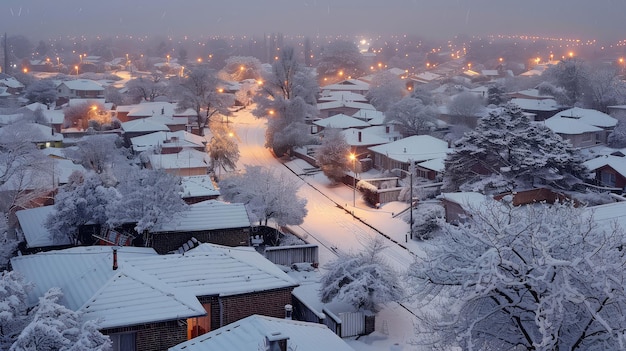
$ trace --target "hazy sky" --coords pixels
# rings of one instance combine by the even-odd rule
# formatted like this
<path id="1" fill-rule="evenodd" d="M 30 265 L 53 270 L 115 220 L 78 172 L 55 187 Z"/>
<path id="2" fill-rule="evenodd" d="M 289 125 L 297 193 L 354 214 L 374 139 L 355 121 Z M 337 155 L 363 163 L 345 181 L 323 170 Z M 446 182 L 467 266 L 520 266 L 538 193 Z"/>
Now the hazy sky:
<path id="1" fill-rule="evenodd" d="M 188 35 L 192 37 L 229 34 L 246 35 L 280 32 L 287 34 L 325 35 L 330 34 L 415 34 L 430 38 L 447 38 L 460 33 L 470 35 L 499 34 L 550 35 L 588 39 L 626 39 L 626 0 L 429 0 L 199 0 L 0 0 L 0 29 L 10 35 L 23 34 L 35 39 L 46 38 L 57 35 L 96 34 L 107 36 L 122 34 L 170 35 L 177 36 Z"/>

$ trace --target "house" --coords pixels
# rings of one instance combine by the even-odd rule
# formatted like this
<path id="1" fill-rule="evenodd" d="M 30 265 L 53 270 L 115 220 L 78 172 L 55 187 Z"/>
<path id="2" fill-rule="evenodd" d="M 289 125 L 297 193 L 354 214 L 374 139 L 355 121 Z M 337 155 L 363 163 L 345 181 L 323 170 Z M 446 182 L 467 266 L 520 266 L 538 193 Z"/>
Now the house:
<path id="1" fill-rule="evenodd" d="M 371 125 L 380 125 L 384 124 L 385 115 L 382 111 L 362 109 L 352 115 L 352 117 L 363 120 L 363 121 L 367 122 Z"/>
<path id="2" fill-rule="evenodd" d="M 389 143 L 368 148 L 374 154 L 374 164 L 375 168 L 388 170 L 395 169 L 401 169 L 407 171 L 411 162 L 417 164 L 426 161 L 437 159 L 445 159 L 447 155 L 451 151 L 446 141 L 427 135 L 418 135 L 405 138 Z M 422 169 L 418 168 L 418 176 L 430 179 L 434 179 L 438 176 L 432 170 Z"/>
<path id="3" fill-rule="evenodd" d="M 595 146 L 599 144 L 606 144 L 609 133 L 610 134 L 617 123 L 617 119 L 599 111 L 591 109 L 584 109 L 577 107 L 562 111 L 549 118 L 544 122 L 546 126 L 566 140 L 569 140 L 573 147 L 588 147 Z"/>
<path id="4" fill-rule="evenodd" d="M 139 118 L 141 119 L 132 120 L 125 122 L 121 123 L 121 127 L 123 132 L 124 139 L 129 143 L 131 138 L 156 132 L 171 132 L 170 128 L 166 125 L 155 120 L 148 118 Z"/>
<path id="5" fill-rule="evenodd" d="M 538 89 L 527 89 L 525 90 L 518 91 L 516 92 L 506 93 L 507 96 L 512 99 L 518 98 L 523 99 L 530 99 L 539 100 L 550 99 L 554 99 L 554 96 L 541 94 Z"/>
<path id="6" fill-rule="evenodd" d="M 370 152 L 368 148 L 374 146 L 381 145 L 401 139 L 400 133 L 396 132 L 393 125 L 386 125 L 382 126 L 373 126 L 362 129 L 349 128 L 342 131 L 345 139 L 353 153 L 357 155 L 368 153 L 369 155 Z"/>
<path id="7" fill-rule="evenodd" d="M 343 114 L 337 114 L 332 116 L 312 122 L 317 127 L 317 131 L 321 131 L 328 128 L 340 129 L 355 128 L 362 128 L 369 127 L 370 124 L 360 119 L 350 116 Z"/>
<path id="8" fill-rule="evenodd" d="M 104 98 L 104 87 L 93 80 L 83 79 L 64 81 L 57 86 L 57 92 L 58 98 L 63 98 L 66 100 L 78 98 L 83 99 L 93 99 Z M 61 104 L 57 104 L 58 107 Z"/>
<path id="9" fill-rule="evenodd" d="M 171 118 L 182 119 L 188 124 L 190 119 L 196 117 L 195 111 L 189 109 L 181 112 L 176 112 L 176 105 L 168 102 L 143 102 L 139 104 L 123 106 L 118 106 L 116 111 L 118 119 L 123 122 L 149 117 L 162 116 Z"/>
<path id="10" fill-rule="evenodd" d="M 216 198 L 221 194 L 213 182 L 210 175 L 199 175 L 195 176 L 181 176 L 181 185 L 183 189 L 180 195 L 187 204 L 193 204 L 204 201 L 217 199 Z"/>
<path id="11" fill-rule="evenodd" d="M 114 251 L 111 247 L 97 246 L 85 246 L 16 257 L 10 261 L 13 269 L 35 285 L 28 295 L 28 307 L 35 306 L 48 289 L 55 287 L 61 288 L 64 294 L 60 303 L 73 311 L 80 312 L 85 320 L 99 320 L 100 331 L 111 338 L 115 350 L 163 350 L 186 340 L 186 325 L 188 318 L 205 316 L 206 312 L 196 297 L 191 292 L 168 285 L 151 274 L 136 269 L 124 263 L 130 258 L 159 257 L 151 248 L 119 247 Z"/>
<path id="12" fill-rule="evenodd" d="M 318 118 L 326 118 L 338 114 L 343 114 L 351 116 L 358 112 L 360 110 L 376 110 L 371 104 L 367 103 L 351 101 L 330 101 L 326 102 L 318 103 L 317 107 L 319 111 Z"/>
<path id="13" fill-rule="evenodd" d="M 147 167 L 153 169 L 159 169 L 163 170 L 167 173 L 179 176 L 206 175 L 208 172 L 211 162 L 209 155 L 205 152 L 194 149 L 184 149 L 177 153 L 153 154 L 148 155 L 149 163 L 148 161 Z"/>
<path id="14" fill-rule="evenodd" d="M 45 121 L 56 133 L 60 133 L 63 125 L 65 116 L 62 110 L 58 110 L 50 109 L 47 105 L 39 103 L 33 103 L 22 107 L 26 110 L 32 112 L 39 110 L 42 112 Z"/>
<path id="15" fill-rule="evenodd" d="M 622 156 L 606 155 L 588 160 L 584 164 L 588 169 L 595 173 L 595 178 L 596 184 L 605 187 L 622 189 L 623 192 L 626 187 L 626 158 Z"/>
<path id="16" fill-rule="evenodd" d="M 43 206 L 30 209 L 18 210 L 16 214 L 18 221 L 18 232 L 24 237 L 24 241 L 19 246 L 20 252 L 25 253 L 30 253 L 42 251 L 56 250 L 62 248 L 68 248 L 72 243 L 69 237 L 59 238 L 54 238 L 45 226 L 45 222 L 49 216 L 55 213 L 54 206 L 50 206 Z"/>
<path id="17" fill-rule="evenodd" d="M 12 268 L 35 286 L 28 294 L 28 307 L 35 306 L 39 298 L 51 287 L 60 287 L 65 294 L 60 303 L 70 309 L 81 313 L 86 320 L 99 320 L 100 331 L 112 339 L 115 350 L 165 350 L 206 332 L 255 314 L 276 317 L 284 317 L 284 306 L 291 302 L 291 292 L 297 283 L 285 273 L 251 248 L 234 248 L 208 244 L 201 245 L 182 254 L 158 255 L 152 248 L 88 246 L 15 257 L 11 260 Z"/>
<path id="18" fill-rule="evenodd" d="M 328 350 L 339 351 L 354 351 L 349 345 L 323 324 L 297 321 L 256 315 L 252 315 L 223 327 L 170 348 L 169 351 L 190 351 L 223 350 L 253 351 L 264 350 L 289 351 L 287 350 L 308 351 Z"/>
<path id="19" fill-rule="evenodd" d="M 321 90 L 330 91 L 347 91 L 363 95 L 366 95 L 369 90 L 369 84 L 363 81 L 356 79 L 347 79 L 333 84 L 327 85 L 320 87 Z"/>
<path id="20" fill-rule="evenodd" d="M 193 238 L 195 238 L 201 242 L 230 246 L 248 246 L 250 242 L 250 235 L 251 223 L 244 205 L 240 203 L 228 203 L 216 200 L 207 200 L 190 205 L 188 209 L 169 221 L 157 224 L 150 232 L 148 242 L 158 253 L 167 253 L 177 249 Z"/>
<path id="21" fill-rule="evenodd" d="M 13 95 L 17 95 L 22 93 L 25 87 L 24 85 L 15 78 L 4 73 L 0 73 L 0 87 L 7 87 L 6 92 Z"/>
<path id="22" fill-rule="evenodd" d="M 518 98 L 514 98 L 509 101 L 515 104 L 521 108 L 525 113 L 533 114 L 533 118 L 530 120 L 539 121 L 543 121 L 550 117 L 554 116 L 557 113 L 562 110 L 559 104 L 553 99 L 540 99 Z"/>
<path id="23" fill-rule="evenodd" d="M 130 138 L 131 146 L 134 152 L 139 153 L 145 151 L 156 150 L 160 149 L 161 154 L 168 154 L 177 153 L 185 149 L 194 149 L 203 152 L 206 150 L 206 139 L 197 135 L 189 133 L 185 131 L 169 132 L 165 132 L 161 131 Z"/>
<path id="24" fill-rule="evenodd" d="M 367 103 L 368 101 L 364 95 L 348 91 L 333 91 L 325 90 L 321 92 L 321 96 L 317 99 L 318 103 L 320 102 L 337 101 L 343 101 L 362 102 Z"/>

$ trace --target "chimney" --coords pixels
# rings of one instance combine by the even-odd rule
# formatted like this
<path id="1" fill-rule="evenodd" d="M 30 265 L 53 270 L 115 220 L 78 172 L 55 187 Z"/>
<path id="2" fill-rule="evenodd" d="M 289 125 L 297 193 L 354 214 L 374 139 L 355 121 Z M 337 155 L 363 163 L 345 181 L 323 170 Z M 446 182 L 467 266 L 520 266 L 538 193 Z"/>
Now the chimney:
<path id="1" fill-rule="evenodd" d="M 113 249 L 113 265 L 112 269 L 115 270 L 119 269 L 118 268 L 117 257 L 117 249 Z"/>
<path id="2" fill-rule="evenodd" d="M 291 304 L 288 304 L 284 306 L 285 310 L 285 319 L 288 320 L 292 320 L 292 312 L 293 308 Z"/>
<path id="3" fill-rule="evenodd" d="M 287 351 L 287 342 L 289 337 L 284 335 L 280 332 L 272 332 L 268 335 L 266 335 L 266 346 L 267 344 L 266 351 Z"/>
<path id="4" fill-rule="evenodd" d="M 362 142 L 362 132 L 360 131 L 358 131 L 358 142 Z"/>
<path id="5" fill-rule="evenodd" d="M 161 111 L 161 115 L 164 115 L 164 107 L 162 107 Z"/>

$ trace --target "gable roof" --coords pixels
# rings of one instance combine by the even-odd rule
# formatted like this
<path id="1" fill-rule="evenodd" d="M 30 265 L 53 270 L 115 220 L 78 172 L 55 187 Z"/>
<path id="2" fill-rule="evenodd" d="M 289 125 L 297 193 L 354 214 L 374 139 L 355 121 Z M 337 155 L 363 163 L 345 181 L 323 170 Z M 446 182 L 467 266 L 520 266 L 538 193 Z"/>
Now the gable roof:
<path id="1" fill-rule="evenodd" d="M 338 114 L 319 120 L 315 121 L 312 123 L 320 127 L 329 128 L 335 128 L 339 129 L 354 128 L 361 127 L 361 128 L 370 126 L 370 124 L 362 120 L 343 114 Z"/>
<path id="2" fill-rule="evenodd" d="M 575 118 L 570 118 L 558 116 L 554 116 L 545 120 L 544 122 L 546 126 L 556 133 L 560 134 L 573 135 L 581 134 L 585 133 L 602 131 L 602 128 L 590 125 L 579 120 Z"/>
<path id="3" fill-rule="evenodd" d="M 149 118 L 141 118 L 139 119 L 131 120 L 127 122 L 121 123 L 122 130 L 125 132 L 143 132 L 170 131 L 169 127 L 162 123 L 160 123 L 153 119 Z"/>
<path id="4" fill-rule="evenodd" d="M 194 197 L 215 196 L 219 196 L 220 194 L 219 190 L 215 188 L 215 187 L 211 178 L 210 175 L 198 175 L 194 176 L 185 176 L 181 177 L 181 185 L 183 189 L 181 195 L 183 198 Z"/>
<path id="5" fill-rule="evenodd" d="M 342 351 L 355 351 L 348 344 L 335 334 L 323 324 L 281 319 L 257 315 L 253 315 L 240 320 L 170 348 L 169 351 L 194 351 L 217 350 L 230 350 L 253 351 L 260 350 L 264 344 L 266 337 L 277 336 L 288 338 L 288 350 L 309 351 L 325 350 Z"/>
<path id="6" fill-rule="evenodd" d="M 164 148 L 170 147 L 175 148 L 182 148 L 189 147 L 193 148 L 202 147 L 206 144 L 205 138 L 184 131 L 166 132 L 161 131 L 131 138 L 130 140 L 134 151 L 137 152 L 145 151 L 157 146 Z"/>
<path id="7" fill-rule="evenodd" d="M 361 94 L 348 91 L 322 91 L 321 96 L 317 101 L 348 101 L 365 102 L 369 101 Z"/>
<path id="8" fill-rule="evenodd" d="M 209 230 L 220 229 L 241 228 L 250 227 L 250 221 L 243 203 L 228 203 L 216 200 L 206 200 L 189 206 L 186 210 L 167 222 L 158 224 L 151 230 L 152 233 L 173 232 L 185 232 Z"/>
<path id="9" fill-rule="evenodd" d="M 150 166 L 154 169 L 174 170 L 179 169 L 202 168 L 208 168 L 210 162 L 210 158 L 208 154 L 194 149 L 185 149 L 177 153 L 167 154 L 153 154 L 149 155 Z"/>
<path id="10" fill-rule="evenodd" d="M 204 243 L 182 254 L 170 254 L 130 259 L 124 263 L 142 271 L 151 274 L 172 287 L 185 289 L 196 296 L 229 296 L 266 290 L 293 287 L 299 285 L 295 281 L 279 268 L 260 254 L 250 247 L 229 247 Z"/>
<path id="11" fill-rule="evenodd" d="M 398 140 L 387 144 L 371 147 L 368 149 L 374 152 L 385 155 L 391 159 L 404 163 L 408 163 L 411 159 L 414 162 L 421 162 L 437 158 L 445 158 L 451 150 L 446 141 L 427 135 L 417 135 Z"/>
<path id="12" fill-rule="evenodd" d="M 389 142 L 394 139 L 387 137 L 378 133 L 378 129 L 369 128 L 361 129 L 350 128 L 342 131 L 347 143 L 352 146 L 370 146 L 384 144 Z M 359 139 L 359 133 L 360 135 L 360 142 Z"/>
<path id="13" fill-rule="evenodd" d="M 76 80 L 70 80 L 61 82 L 60 85 L 64 85 L 68 88 L 72 90 L 85 91 L 103 91 L 105 90 L 103 86 L 92 80 L 86 79 L 78 79 Z"/>
<path id="14" fill-rule="evenodd" d="M 620 174 L 621 176 L 626 177 L 626 157 L 615 156 L 611 155 L 606 155 L 591 159 L 583 163 L 589 170 L 594 171 L 602 167 L 606 166 L 610 167 Z"/>
<path id="15" fill-rule="evenodd" d="M 514 98 L 509 101 L 515 104 L 523 110 L 544 111 L 556 111 L 559 107 L 558 103 L 553 99 L 536 99 L 518 98 Z"/>
<path id="16" fill-rule="evenodd" d="M 349 79 L 334 84 L 326 85 L 321 87 L 322 90 L 330 90 L 351 91 L 368 91 L 370 85 L 367 83 L 357 79 Z"/>
<path id="17" fill-rule="evenodd" d="M 373 105 L 367 103 L 351 101 L 330 101 L 326 102 L 322 102 L 317 104 L 318 111 L 324 110 L 345 107 L 357 109 L 372 110 L 376 110 Z"/>

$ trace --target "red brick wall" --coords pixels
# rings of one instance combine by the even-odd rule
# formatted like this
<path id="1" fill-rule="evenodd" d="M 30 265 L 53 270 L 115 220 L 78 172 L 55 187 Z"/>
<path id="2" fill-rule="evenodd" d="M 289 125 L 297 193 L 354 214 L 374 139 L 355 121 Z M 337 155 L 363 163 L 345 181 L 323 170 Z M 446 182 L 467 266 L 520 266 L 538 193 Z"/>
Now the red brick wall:
<path id="1" fill-rule="evenodd" d="M 201 243 L 209 243 L 227 246 L 250 246 L 250 236 L 249 227 L 244 228 L 239 228 L 219 230 L 210 231 L 188 232 L 180 232 L 156 233 L 152 234 L 152 242 L 151 247 L 160 254 L 164 254 L 177 249 L 194 237 Z"/>
<path id="2" fill-rule="evenodd" d="M 187 340 L 187 332 L 185 324 L 175 321 L 169 321 L 167 322 L 153 323 L 129 327 L 100 330 L 105 335 L 128 332 L 136 332 L 136 346 L 138 351 L 162 351 L 181 343 Z"/>

